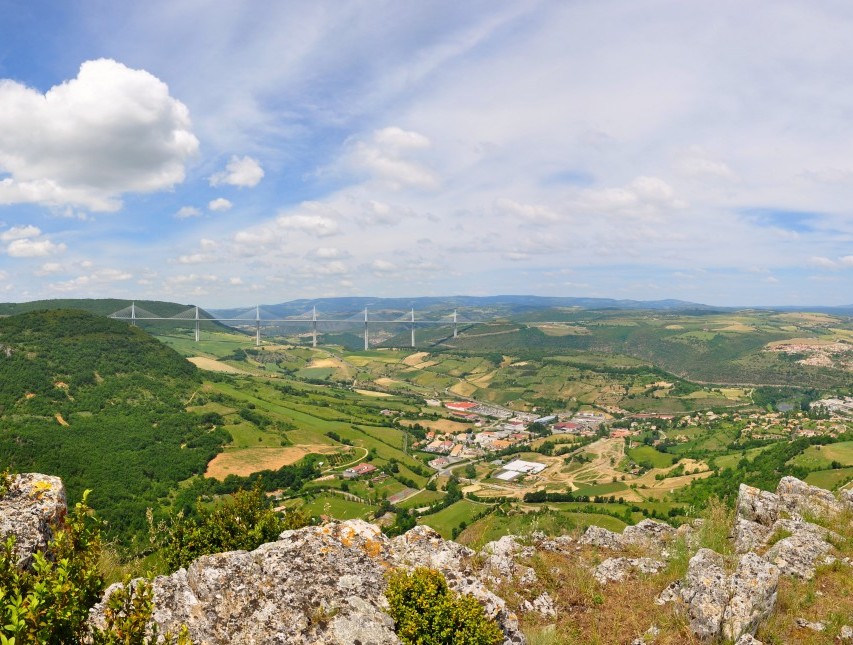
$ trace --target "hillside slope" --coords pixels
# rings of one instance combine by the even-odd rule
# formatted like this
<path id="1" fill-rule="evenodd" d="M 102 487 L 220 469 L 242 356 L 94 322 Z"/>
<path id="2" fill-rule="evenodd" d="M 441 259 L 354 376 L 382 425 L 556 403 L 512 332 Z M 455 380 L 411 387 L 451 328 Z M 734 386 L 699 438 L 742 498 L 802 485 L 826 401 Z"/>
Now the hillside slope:
<path id="1" fill-rule="evenodd" d="M 145 507 L 154 506 L 180 481 L 203 471 L 208 461 L 219 452 L 228 435 L 208 427 L 200 416 L 185 412 L 185 403 L 200 383 L 196 368 L 175 352 L 138 329 L 119 322 L 80 311 L 60 310 L 34 312 L 0 319 L 0 469 L 7 466 L 16 471 L 36 470 L 55 473 L 65 480 L 72 500 L 79 499 L 85 487 L 95 489 L 90 502 L 110 524 L 113 533 L 124 536 L 144 528 Z"/>

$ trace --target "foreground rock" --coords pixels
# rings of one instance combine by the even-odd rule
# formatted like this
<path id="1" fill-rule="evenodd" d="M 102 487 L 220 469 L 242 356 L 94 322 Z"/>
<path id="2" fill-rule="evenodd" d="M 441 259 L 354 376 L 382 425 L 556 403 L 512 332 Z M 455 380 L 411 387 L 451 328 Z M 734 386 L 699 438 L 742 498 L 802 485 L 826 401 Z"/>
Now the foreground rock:
<path id="1" fill-rule="evenodd" d="M 580 544 L 615 550 L 621 550 L 630 547 L 637 547 L 658 553 L 668 558 L 667 547 L 674 540 L 678 533 L 675 528 L 666 523 L 650 519 L 645 519 L 635 525 L 628 526 L 619 534 L 597 526 L 589 526 L 579 540 Z M 685 530 L 690 530 L 690 525 L 685 525 Z"/>
<path id="2" fill-rule="evenodd" d="M 829 491 L 807 484 L 793 477 L 783 477 L 779 483 L 775 494 L 742 484 L 739 489 L 734 535 L 736 552 L 743 553 L 762 549 L 774 542 L 763 556 L 768 561 L 777 566 L 782 574 L 808 580 L 814 577 L 817 566 L 827 561 L 832 546 L 826 539 L 839 537 L 827 529 L 805 520 L 802 516 L 828 518 L 835 517 L 849 507 L 849 496 L 843 492 L 839 501 Z"/>
<path id="3" fill-rule="evenodd" d="M 152 618 L 160 632 L 177 631 L 186 624 L 194 643 L 203 645 L 238 643 L 368 645 L 399 643 L 387 610 L 385 573 L 392 567 L 429 566 L 443 571 L 452 589 L 474 595 L 504 631 L 506 644 L 525 642 L 515 616 L 507 610 L 504 601 L 487 590 L 475 577 L 468 559 L 474 553 L 461 545 L 443 540 L 436 532 L 422 526 L 390 541 L 375 526 L 359 520 L 283 532 L 278 541 L 263 545 L 253 552 L 238 551 L 201 557 L 187 569 L 154 579 L 154 611 Z M 92 624 L 102 625 L 104 603 L 118 585 L 108 588 L 104 601 L 91 611 Z"/>
<path id="4" fill-rule="evenodd" d="M 53 528 L 61 524 L 67 511 L 65 490 L 62 481 L 57 477 L 33 473 L 28 473 L 11 476 L 7 493 L 0 498 L 0 537 L 4 542 L 8 536 L 15 536 L 15 552 L 18 567 L 23 569 L 31 565 L 33 554 L 46 548 L 53 535 Z"/>
<path id="5" fill-rule="evenodd" d="M 735 641 L 745 634 L 752 636 L 760 623 L 772 613 L 776 603 L 779 575 L 778 568 L 751 552 L 741 557 L 733 574 L 727 575 L 723 556 L 709 549 L 700 549 L 690 561 L 685 582 L 663 591 L 662 600 L 679 599 L 683 604 L 690 623 L 691 630 L 699 639 L 712 640 L 720 637 Z"/>

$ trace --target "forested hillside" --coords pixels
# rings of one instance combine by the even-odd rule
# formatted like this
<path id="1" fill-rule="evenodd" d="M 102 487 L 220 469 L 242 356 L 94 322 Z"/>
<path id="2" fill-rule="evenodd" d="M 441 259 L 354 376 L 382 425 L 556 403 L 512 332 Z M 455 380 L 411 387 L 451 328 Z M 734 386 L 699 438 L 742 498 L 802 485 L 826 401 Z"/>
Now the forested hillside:
<path id="1" fill-rule="evenodd" d="M 0 466 L 20 472 L 34 471 L 55 473 L 64 479 L 72 500 L 78 500 L 85 488 L 94 489 L 89 501 L 110 524 L 110 531 L 123 537 L 144 528 L 146 506 L 159 506 L 158 499 L 165 498 L 178 482 L 202 471 L 228 438 L 226 432 L 216 429 L 200 415 L 185 412 L 186 403 L 200 385 L 195 366 L 139 329 L 77 310 L 38 311 L 0 319 Z"/>

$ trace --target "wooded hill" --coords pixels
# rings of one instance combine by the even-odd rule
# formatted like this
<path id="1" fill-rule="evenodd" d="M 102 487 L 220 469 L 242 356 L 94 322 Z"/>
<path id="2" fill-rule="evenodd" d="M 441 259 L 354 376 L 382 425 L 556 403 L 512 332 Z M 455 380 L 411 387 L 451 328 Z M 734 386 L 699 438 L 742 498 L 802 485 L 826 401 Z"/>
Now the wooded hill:
<path id="1" fill-rule="evenodd" d="M 142 331 L 120 322 L 78 310 L 34 311 L 0 319 L 0 470 L 7 466 L 18 472 L 52 472 L 64 478 L 72 502 L 79 499 L 85 487 L 94 489 L 89 501 L 110 524 L 110 532 L 125 537 L 144 530 L 146 507 L 160 506 L 178 483 L 202 471 L 229 438 L 226 432 L 214 428 L 202 415 L 185 412 L 185 405 L 201 383 L 195 367 L 169 348 Z"/>

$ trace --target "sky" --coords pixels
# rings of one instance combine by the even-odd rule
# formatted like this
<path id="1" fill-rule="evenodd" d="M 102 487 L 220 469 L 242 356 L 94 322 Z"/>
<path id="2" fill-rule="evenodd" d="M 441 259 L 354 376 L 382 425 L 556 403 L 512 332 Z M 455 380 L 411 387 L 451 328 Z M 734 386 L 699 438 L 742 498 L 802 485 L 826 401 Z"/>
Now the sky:
<path id="1" fill-rule="evenodd" d="M 328 296 L 422 296 L 520 294 L 682 300 L 719 305 L 849 305 L 853 299 L 853 4 L 839 0 L 704 1 L 662 0 L 447 0 L 109 1 L 0 0 L 0 301 L 104 297 L 169 300 L 219 309 Z"/>

